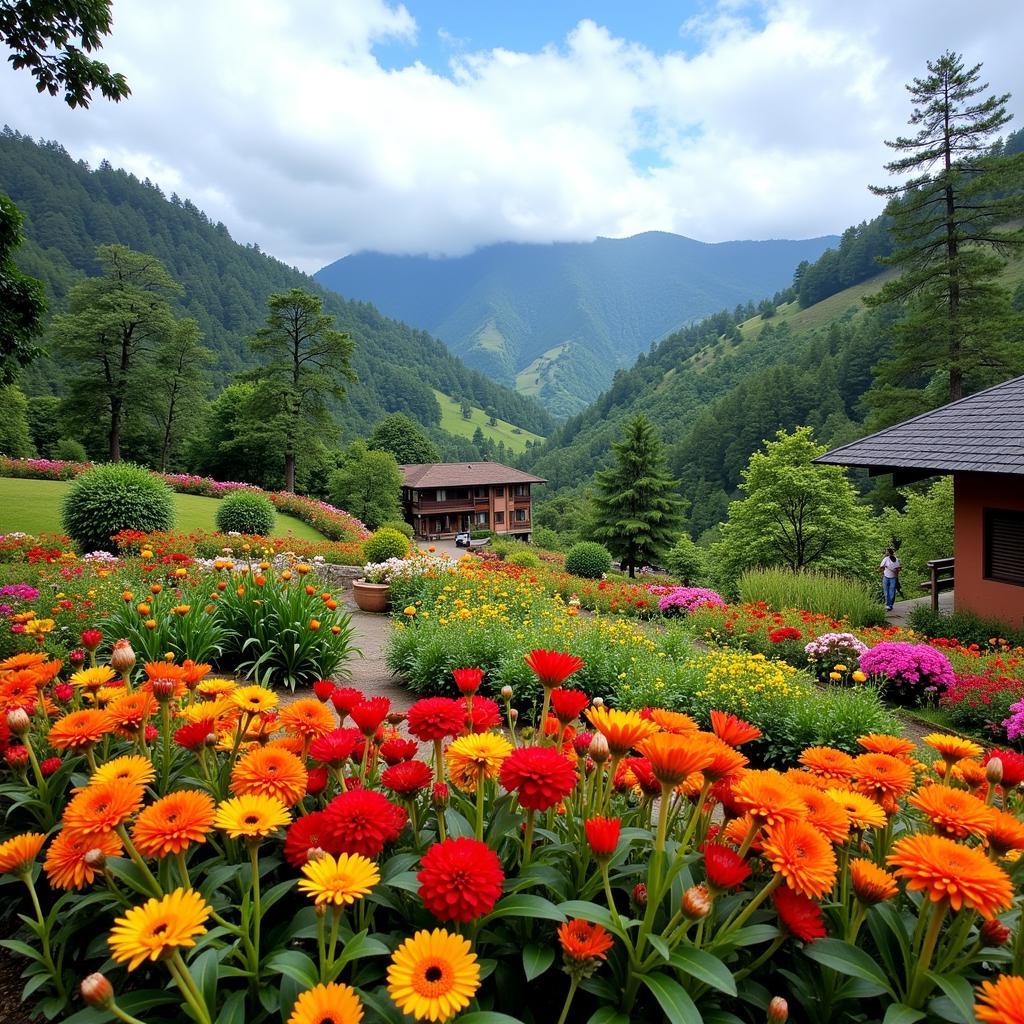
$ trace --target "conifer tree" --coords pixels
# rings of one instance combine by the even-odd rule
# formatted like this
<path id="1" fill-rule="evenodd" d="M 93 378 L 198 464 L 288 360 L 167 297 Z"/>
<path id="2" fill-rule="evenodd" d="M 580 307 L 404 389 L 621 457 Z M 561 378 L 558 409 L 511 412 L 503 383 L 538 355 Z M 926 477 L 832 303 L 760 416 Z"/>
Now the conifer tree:
<path id="1" fill-rule="evenodd" d="M 996 134 L 1011 119 L 1005 107 L 1010 94 L 982 96 L 990 86 L 979 81 L 981 64 L 966 69 L 961 56 L 948 51 L 927 65 L 927 75 L 908 86 L 914 108 L 909 122 L 917 133 L 885 143 L 900 155 L 885 167 L 890 173 L 908 177 L 900 184 L 871 188 L 889 200 L 885 213 L 891 217 L 896 250 L 882 261 L 903 271 L 867 301 L 873 305 L 894 302 L 905 305 L 905 314 L 893 329 L 893 356 L 879 366 L 871 401 L 884 423 L 960 397 L 1011 375 L 1021 364 L 1021 319 L 1012 309 L 1009 292 L 997 282 L 1007 256 L 1024 249 L 1024 232 L 1010 224 L 1024 215 L 1024 153 L 1007 154 L 994 144 Z"/>
<path id="2" fill-rule="evenodd" d="M 682 527 L 682 505 L 677 493 L 678 482 L 669 475 L 662 445 L 650 421 L 642 414 L 628 421 L 622 441 L 612 443 L 614 466 L 595 474 L 597 490 L 594 496 L 594 519 L 593 538 L 603 543 L 628 569 L 631 578 L 638 566 L 656 562 L 672 544 Z"/>

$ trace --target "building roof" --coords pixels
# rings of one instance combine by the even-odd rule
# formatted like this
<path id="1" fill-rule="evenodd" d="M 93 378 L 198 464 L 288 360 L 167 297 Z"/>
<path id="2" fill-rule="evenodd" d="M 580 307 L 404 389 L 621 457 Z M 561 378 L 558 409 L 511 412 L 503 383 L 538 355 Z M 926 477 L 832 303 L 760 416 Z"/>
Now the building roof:
<path id="1" fill-rule="evenodd" d="M 545 483 L 544 479 L 495 462 L 408 464 L 399 467 L 403 475 L 404 485 L 417 489 L 453 487 L 486 486 L 502 484 Z"/>
<path id="2" fill-rule="evenodd" d="M 831 451 L 814 460 L 821 463 L 869 468 L 874 474 L 893 472 L 905 477 L 958 472 L 978 472 L 1023 475 L 1024 471 L 1024 375 L 918 416 Z"/>

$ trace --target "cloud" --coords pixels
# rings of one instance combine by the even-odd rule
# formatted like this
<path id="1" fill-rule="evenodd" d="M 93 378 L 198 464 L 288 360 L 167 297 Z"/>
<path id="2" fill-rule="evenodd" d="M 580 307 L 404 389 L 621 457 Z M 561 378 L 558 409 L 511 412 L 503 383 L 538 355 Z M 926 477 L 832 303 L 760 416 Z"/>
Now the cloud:
<path id="1" fill-rule="evenodd" d="M 1024 67 L 1016 57 L 1024 11 L 1014 0 L 990 0 L 983 17 L 965 19 L 954 0 L 861 0 L 855 5 L 824 0 L 723 1 L 687 22 L 659 53 L 584 19 L 564 37 L 529 53 L 500 48 L 466 53 L 452 24 L 451 65 L 446 75 L 415 61 L 398 68 L 381 66 L 373 47 L 397 41 L 415 49 L 417 27 L 411 10 L 387 0 L 224 0 L 154 5 L 118 0 L 104 59 L 128 76 L 134 95 L 116 106 L 98 99 L 86 113 L 36 94 L 26 73 L 0 70 L 0 118 L 20 130 L 60 141 L 77 157 L 125 166 L 194 201 L 235 235 L 308 270 L 359 249 L 456 254 L 496 241 L 584 240 L 662 228 L 710 241 L 732 238 L 799 237 L 836 231 L 879 211 L 865 185 L 884 181 L 885 140 L 903 131 L 910 107 L 903 85 L 949 44 L 945 26 L 957 24 L 956 45 L 969 61 L 983 61 L 994 91 L 1024 94 Z"/>

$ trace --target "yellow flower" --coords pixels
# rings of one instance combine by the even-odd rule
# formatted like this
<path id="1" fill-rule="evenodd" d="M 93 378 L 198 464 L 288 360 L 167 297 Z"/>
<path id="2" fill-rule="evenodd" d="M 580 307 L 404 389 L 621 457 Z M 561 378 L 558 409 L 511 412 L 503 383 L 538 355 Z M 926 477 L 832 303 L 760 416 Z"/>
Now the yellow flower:
<path id="1" fill-rule="evenodd" d="M 195 937 L 207 931 L 205 923 L 212 909 L 199 894 L 192 890 L 180 888 L 160 899 L 152 898 L 141 906 L 133 907 L 115 921 L 108 940 L 114 961 L 127 964 L 130 972 L 148 959 L 155 961 L 179 948 L 189 948 L 195 946 Z"/>
<path id="2" fill-rule="evenodd" d="M 236 706 L 245 711 L 255 714 L 271 710 L 278 704 L 278 696 L 267 688 L 257 685 L 250 685 L 235 689 L 230 695 L 231 699 Z"/>
<path id="3" fill-rule="evenodd" d="M 363 1018 L 363 1008 L 356 991 L 347 985 L 335 983 L 319 984 L 301 993 L 294 1004 L 287 1024 L 359 1024 Z"/>
<path id="4" fill-rule="evenodd" d="M 492 780 L 497 778 L 502 764 L 512 751 L 512 745 L 501 735 L 494 733 L 474 733 L 455 739 L 446 750 L 445 755 L 450 782 L 463 792 L 475 792 L 480 776 Z"/>
<path id="5" fill-rule="evenodd" d="M 468 940 L 439 928 L 431 932 L 423 930 L 403 942 L 394 953 L 388 971 L 388 993 L 402 1012 L 414 1016 L 417 1020 L 446 1021 L 467 1007 L 480 986 L 480 967 Z"/>
<path id="6" fill-rule="evenodd" d="M 226 800 L 218 805 L 214 825 L 227 833 L 230 837 L 251 839 L 264 838 L 280 827 L 287 825 L 291 820 L 288 810 L 282 802 L 275 797 L 253 793 Z"/>
<path id="7" fill-rule="evenodd" d="M 380 880 L 380 874 L 376 864 L 363 855 L 343 853 L 337 857 L 327 854 L 306 863 L 301 870 L 305 877 L 298 882 L 299 890 L 312 897 L 316 905 L 329 904 L 338 907 L 346 906 L 367 895 Z"/>
<path id="8" fill-rule="evenodd" d="M 71 675 L 70 681 L 73 686 L 91 690 L 97 690 L 115 678 L 118 674 L 108 666 L 99 666 L 94 668 L 80 669 Z"/>
<path id="9" fill-rule="evenodd" d="M 114 759 L 98 767 L 89 780 L 90 785 L 121 779 L 140 786 L 146 785 L 154 780 L 155 772 L 153 764 L 149 758 L 136 755 L 126 755 Z"/>

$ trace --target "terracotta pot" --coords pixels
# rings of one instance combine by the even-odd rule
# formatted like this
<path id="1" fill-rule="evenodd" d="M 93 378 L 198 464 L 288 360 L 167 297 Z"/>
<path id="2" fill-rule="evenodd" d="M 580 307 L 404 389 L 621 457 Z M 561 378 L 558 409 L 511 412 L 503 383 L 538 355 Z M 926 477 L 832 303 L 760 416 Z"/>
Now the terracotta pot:
<path id="1" fill-rule="evenodd" d="M 357 579 L 352 582 L 353 596 L 358 609 L 368 612 L 387 612 L 390 606 L 390 587 L 386 584 L 369 583 L 361 579 Z"/>

